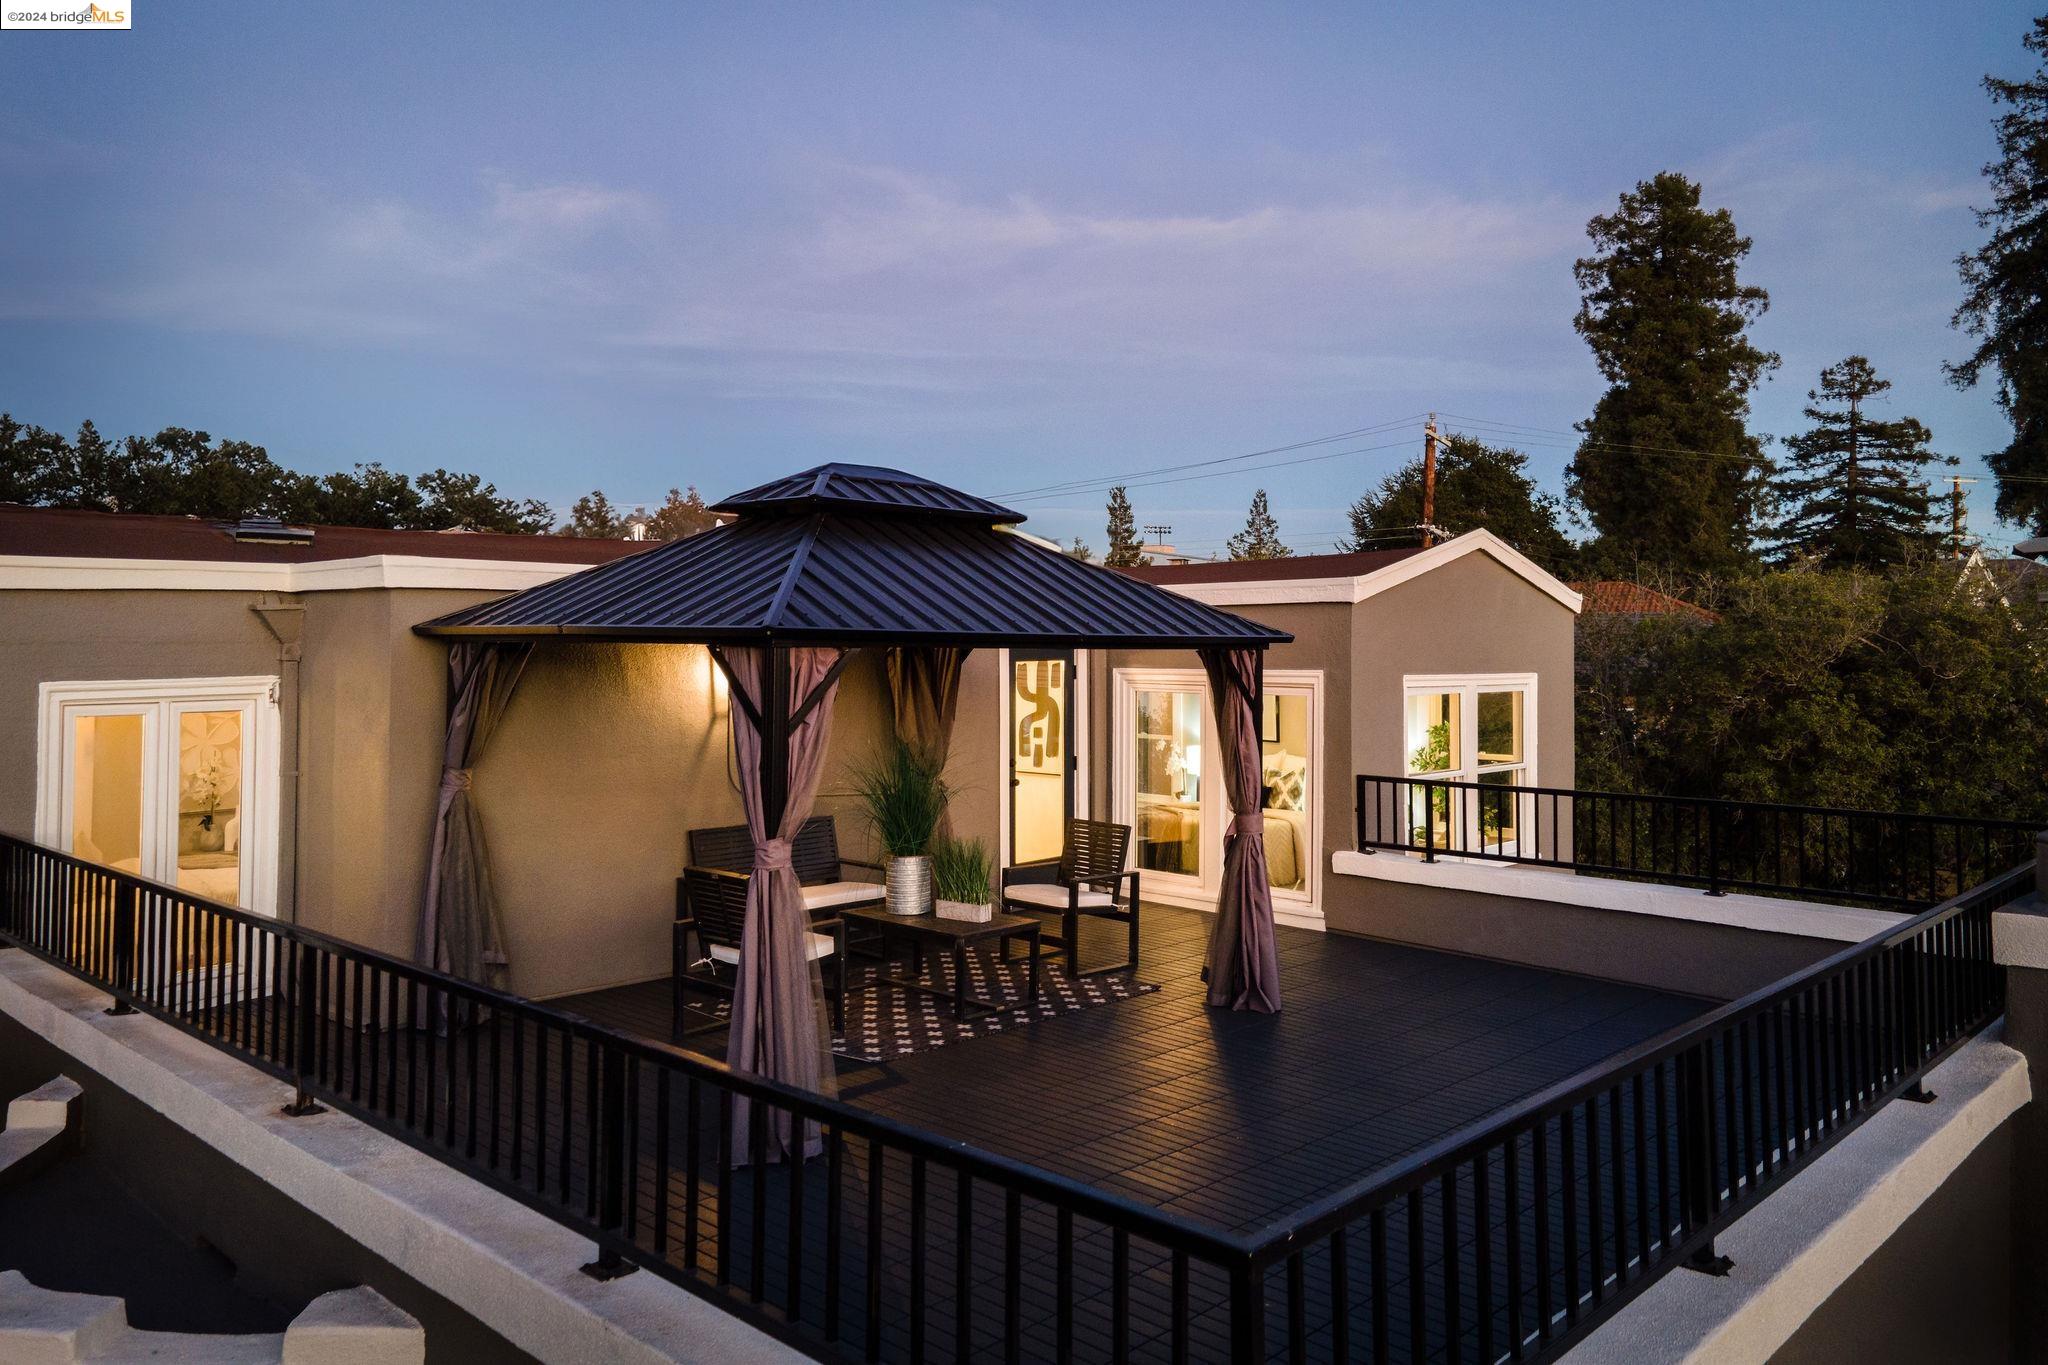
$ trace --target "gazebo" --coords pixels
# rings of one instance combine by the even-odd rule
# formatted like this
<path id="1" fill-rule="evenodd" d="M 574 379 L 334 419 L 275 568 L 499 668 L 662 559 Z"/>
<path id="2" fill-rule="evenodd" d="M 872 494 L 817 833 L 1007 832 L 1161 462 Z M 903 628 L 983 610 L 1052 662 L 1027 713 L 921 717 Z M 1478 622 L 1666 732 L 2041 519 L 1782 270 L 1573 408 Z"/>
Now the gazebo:
<path id="1" fill-rule="evenodd" d="M 448 721 L 438 815 L 417 944 L 421 962 L 480 980 L 500 962 L 486 851 L 473 802 L 470 771 L 511 698 L 535 640 L 704 644 L 729 681 L 743 806 L 754 852 L 728 1050 L 733 1067 L 825 1093 L 833 1075 L 815 971 L 804 954 L 805 915 L 788 843 L 810 814 L 819 785 L 838 679 L 854 649 L 885 648 L 897 733 L 946 744 L 965 653 L 981 647 L 1195 649 L 1209 672 L 1233 825 L 1226 843 L 1222 887 L 1205 969 L 1211 1006 L 1272 1012 L 1280 1007 L 1271 902 L 1262 840 L 1258 724 L 1265 649 L 1292 636 L 1073 557 L 1015 528 L 1025 517 L 992 501 L 890 468 L 831 463 L 760 485 L 716 504 L 720 527 L 416 626 L 417 633 L 450 641 Z"/>

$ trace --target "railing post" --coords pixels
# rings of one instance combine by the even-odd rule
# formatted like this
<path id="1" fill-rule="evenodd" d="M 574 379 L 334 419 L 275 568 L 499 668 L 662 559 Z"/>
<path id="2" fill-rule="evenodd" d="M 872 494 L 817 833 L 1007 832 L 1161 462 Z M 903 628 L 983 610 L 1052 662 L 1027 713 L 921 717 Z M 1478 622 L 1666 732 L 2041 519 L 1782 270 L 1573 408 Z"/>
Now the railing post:
<path id="1" fill-rule="evenodd" d="M 625 1145 L 625 1055 L 619 1048 L 607 1046 L 600 1053 L 599 1076 L 599 1113 L 594 1120 L 599 1124 L 600 1170 L 591 1173 L 599 1185 L 599 1221 L 602 1231 L 618 1232 L 624 1225 Z M 585 1274 L 600 1281 L 619 1278 L 637 1269 L 606 1244 L 600 1243 L 596 1260 L 579 1268 Z M 803 1178 L 800 1154 L 790 1155 L 791 1180 Z"/>
<path id="2" fill-rule="evenodd" d="M 1722 885 L 1722 877 L 1723 807 L 1717 802 L 1709 805 L 1707 839 L 1708 895 L 1717 897 L 1725 894 Z"/>
<path id="3" fill-rule="evenodd" d="M 1710 1222 L 1715 1214 L 1715 1156 L 1710 1043 L 1702 1040 L 1680 1053 L 1677 1059 L 1677 1139 L 1679 1150 L 1679 1191 L 1682 1225 L 1687 1233 Z M 1687 1258 L 1686 1267 L 1716 1276 L 1725 1276 L 1733 1266 L 1731 1259 L 1717 1254 L 1711 1236 Z"/>
<path id="4" fill-rule="evenodd" d="M 1902 943 L 1901 1024 L 1906 1052 L 1905 1064 L 1908 1071 L 1918 1073 L 1924 1064 L 1927 1052 L 1924 1022 L 1925 961 L 1919 941 L 1916 936 Z M 1922 1075 L 1915 1074 L 1898 1097 L 1918 1103 L 1931 1103 L 1936 1097 L 1934 1093 L 1926 1089 Z"/>
<path id="5" fill-rule="evenodd" d="M 315 1031 L 317 1024 L 318 955 L 308 943 L 291 940 L 291 951 L 295 960 L 291 976 L 294 984 L 286 1003 L 291 1020 L 293 1066 L 296 1090 L 295 1100 L 280 1111 L 287 1116 L 300 1117 L 325 1112 L 324 1107 L 312 1100 L 306 1080 L 315 1067 Z"/>
<path id="6" fill-rule="evenodd" d="M 1434 826 L 1436 784 L 1426 781 L 1422 784 L 1424 797 L 1424 816 L 1423 825 L 1425 862 L 1430 863 L 1436 862 Z M 1446 837 L 1448 842 L 1449 830 L 1448 793 L 1446 789 Z"/>
<path id="7" fill-rule="evenodd" d="M 1261 1365 L 1266 1360 L 1263 1292 L 1264 1270 L 1259 1263 L 1248 1258 L 1236 1265 L 1231 1272 L 1230 1359 L 1234 1365 Z"/>
<path id="8" fill-rule="evenodd" d="M 112 959 L 113 987 L 118 992 L 135 993 L 138 986 L 136 975 L 136 923 L 138 899 L 137 887 L 132 883 L 120 880 L 115 887 L 112 927 Z M 134 1006 L 117 993 L 114 1000 L 105 1012 L 109 1015 L 128 1015 L 136 1012 Z"/>

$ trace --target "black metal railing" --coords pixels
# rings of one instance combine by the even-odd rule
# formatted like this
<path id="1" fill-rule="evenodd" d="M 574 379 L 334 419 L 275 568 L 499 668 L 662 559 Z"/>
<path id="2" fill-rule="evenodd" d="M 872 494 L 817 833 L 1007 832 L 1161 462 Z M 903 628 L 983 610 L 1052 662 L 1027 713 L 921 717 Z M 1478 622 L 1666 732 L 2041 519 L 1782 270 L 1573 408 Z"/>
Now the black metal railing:
<path id="1" fill-rule="evenodd" d="M 2032 857 L 2038 823 L 1683 797 L 1652 796 L 1408 777 L 1362 775 L 1357 778 L 1357 845 L 1360 850 L 1387 850 L 1574 869 L 1587 874 L 1778 896 L 1818 898 L 1885 908 L 1916 910 L 1938 903 Z"/>
<path id="2" fill-rule="evenodd" d="M 1918 1095 L 1923 1073 L 2003 1010 L 2003 975 L 1991 951 L 1991 913 L 2032 889 L 2034 870 L 2028 863 L 1787 979 L 1599 1064 L 1423 1149 L 1393 1167 L 1284 1221 L 1257 1238 L 1260 1265 L 1281 1267 L 1290 1359 L 1324 1354 L 1298 1344 L 1312 1330 L 1342 1360 L 1369 1340 L 1372 1360 L 1451 1361 L 1544 1360 L 1558 1354 L 1665 1272 L 1682 1265 L 1723 1271 L 1713 1249 L 1714 1236 L 1893 1098 Z M 1406 1284 L 1390 1285 L 1389 1264 L 1407 1268 Z M 1362 1248 L 1371 1267 L 1364 1287 L 1355 1268 Z M 1320 1329 L 1305 1305 L 1330 1305 Z"/>
<path id="3" fill-rule="evenodd" d="M 2002 975 L 1990 956 L 1990 913 L 2030 885 L 2028 864 L 1776 985 L 1548 1089 L 1252 1236 L 1227 1233 L 819 1096 L 788 1089 L 522 999 L 0 834 L 0 938 L 109 993 L 116 1012 L 147 1011 L 291 1084 L 293 1114 L 332 1105 L 423 1150 L 590 1238 L 597 1276 L 646 1266 L 822 1358 L 882 1360 L 1430 1361 L 1549 1359 L 1667 1268 L 1710 1256 L 1713 1235 L 1932 1066 L 2002 1008 Z M 812 1132 L 818 1155 L 796 1164 L 769 1159 L 774 1133 Z"/>

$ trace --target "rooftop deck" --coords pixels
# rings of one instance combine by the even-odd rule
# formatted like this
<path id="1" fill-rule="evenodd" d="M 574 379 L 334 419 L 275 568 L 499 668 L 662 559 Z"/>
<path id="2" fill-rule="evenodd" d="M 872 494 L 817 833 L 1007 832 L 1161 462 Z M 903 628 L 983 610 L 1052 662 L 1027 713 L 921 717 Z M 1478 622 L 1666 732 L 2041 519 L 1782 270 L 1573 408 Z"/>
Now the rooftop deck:
<path id="1" fill-rule="evenodd" d="M 1364 939 L 1278 928 L 1286 1011 L 1274 1017 L 1207 1010 L 1199 975 L 1211 917 L 1171 906 L 1146 907 L 1140 978 L 1161 984 L 1158 992 L 948 1046 L 880 1066 L 841 1062 L 841 1098 L 889 1117 L 1234 1231 L 1253 1230 L 1510 1102 L 1703 1012 L 1704 1000 L 1567 974 Z M 670 998 L 664 982 L 567 997 L 552 1003 L 616 1028 L 667 1040 Z M 1097 961 L 1114 954 L 1122 926 L 1084 920 L 1084 931 L 1103 934 Z M 722 1059 L 725 1034 L 694 1035 L 690 1045 Z"/>

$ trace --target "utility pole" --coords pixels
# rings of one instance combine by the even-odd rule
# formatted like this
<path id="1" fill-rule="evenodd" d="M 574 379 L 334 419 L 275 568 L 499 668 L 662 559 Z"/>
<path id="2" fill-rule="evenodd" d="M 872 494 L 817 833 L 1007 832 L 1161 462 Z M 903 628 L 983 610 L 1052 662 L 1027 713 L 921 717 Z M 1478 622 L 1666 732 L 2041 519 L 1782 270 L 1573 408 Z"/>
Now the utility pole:
<path id="1" fill-rule="evenodd" d="M 1172 533 L 1173 527 L 1169 525 L 1149 524 L 1144 527 L 1149 543 L 1155 545 L 1164 545 L 1168 536 Z"/>
<path id="2" fill-rule="evenodd" d="M 1953 486 L 1950 496 L 1951 510 L 1951 527 L 1950 532 L 1952 557 L 1958 561 L 1965 557 L 1967 514 L 1964 490 L 1964 485 L 1979 482 L 1976 477 L 1953 475 L 1949 477 Z"/>
<path id="3" fill-rule="evenodd" d="M 1438 435 L 1436 413 L 1430 412 L 1425 427 L 1421 522 L 1421 544 L 1426 550 L 1433 544 Z"/>

